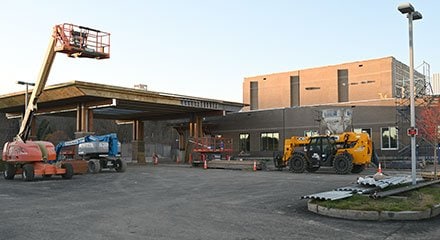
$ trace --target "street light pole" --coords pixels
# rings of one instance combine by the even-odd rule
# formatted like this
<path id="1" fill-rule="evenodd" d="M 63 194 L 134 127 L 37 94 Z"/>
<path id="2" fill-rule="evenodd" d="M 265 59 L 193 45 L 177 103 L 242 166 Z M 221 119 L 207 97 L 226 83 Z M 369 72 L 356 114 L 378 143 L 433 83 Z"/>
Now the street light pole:
<path id="1" fill-rule="evenodd" d="M 410 129 L 414 130 L 416 129 L 415 124 L 416 126 L 415 115 L 415 98 L 414 94 L 415 90 L 414 81 L 414 61 L 413 38 L 413 20 L 417 20 L 422 18 L 421 12 L 415 11 L 413 6 L 409 3 L 403 3 L 398 6 L 398 10 L 403 14 L 406 14 L 408 19 L 409 37 L 409 58 L 410 64 L 409 62 L 410 92 Z M 411 139 L 411 167 L 412 185 L 416 185 L 416 139 L 417 131 L 411 131 L 410 137 Z"/>
<path id="2" fill-rule="evenodd" d="M 28 89 L 29 87 L 27 86 L 35 86 L 35 83 L 26 82 L 22 81 L 17 81 L 16 83 L 21 85 L 25 85 L 26 88 L 25 93 L 24 113 L 25 113 L 26 109 L 27 109 L 28 101 Z"/>

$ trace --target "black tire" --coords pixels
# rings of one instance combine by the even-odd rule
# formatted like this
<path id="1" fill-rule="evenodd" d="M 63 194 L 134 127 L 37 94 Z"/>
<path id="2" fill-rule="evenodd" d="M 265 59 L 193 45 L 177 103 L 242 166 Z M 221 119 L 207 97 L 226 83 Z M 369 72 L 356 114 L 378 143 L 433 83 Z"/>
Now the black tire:
<path id="1" fill-rule="evenodd" d="M 282 169 L 287 165 L 284 165 L 283 161 L 283 157 L 279 154 L 277 154 L 273 159 L 273 164 L 278 171 L 284 170 Z"/>
<path id="2" fill-rule="evenodd" d="M 95 159 L 91 159 L 93 160 L 89 160 L 88 165 L 88 169 L 90 173 L 99 173 L 101 170 L 100 161 Z"/>
<path id="3" fill-rule="evenodd" d="M 35 176 L 34 172 L 34 168 L 33 164 L 26 164 L 21 168 L 23 168 L 22 177 L 24 181 L 33 181 Z"/>
<path id="4" fill-rule="evenodd" d="M 296 173 L 303 173 L 306 169 L 308 164 L 305 156 L 303 153 L 294 153 L 292 157 L 290 158 L 289 163 L 290 171 Z"/>
<path id="5" fill-rule="evenodd" d="M 116 164 L 115 170 L 118 172 L 125 172 L 127 167 L 127 163 L 124 161 L 120 159 L 116 159 L 118 160 L 115 160 L 115 164 Z"/>
<path id="6" fill-rule="evenodd" d="M 340 154 L 336 155 L 333 164 L 333 166 L 337 174 L 349 174 L 352 170 L 353 168 L 352 157 L 351 155 L 347 153 L 342 153 L 344 154 Z"/>
<path id="7" fill-rule="evenodd" d="M 360 165 L 354 164 L 352 169 L 351 172 L 354 173 L 360 173 L 364 170 L 365 166 L 366 165 Z"/>
<path id="8" fill-rule="evenodd" d="M 10 164 L 6 163 L 5 166 L 4 174 L 3 174 L 5 179 L 7 180 L 11 180 L 15 178 L 14 177 L 16 172 L 15 166 L 12 164 Z"/>
<path id="9" fill-rule="evenodd" d="M 71 179 L 73 177 L 74 173 L 74 171 L 73 166 L 69 163 L 65 163 L 61 166 L 66 170 L 66 173 L 61 175 L 63 179 Z"/>

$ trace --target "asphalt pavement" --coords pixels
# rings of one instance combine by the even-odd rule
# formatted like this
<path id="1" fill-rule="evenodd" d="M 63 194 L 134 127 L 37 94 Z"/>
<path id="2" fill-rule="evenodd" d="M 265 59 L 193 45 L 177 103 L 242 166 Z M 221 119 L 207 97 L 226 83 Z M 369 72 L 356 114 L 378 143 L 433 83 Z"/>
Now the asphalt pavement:
<path id="1" fill-rule="evenodd" d="M 147 166 L 131 165 L 125 173 L 107 172 L 96 174 L 75 175 L 72 180 L 64 180 L 55 176 L 48 180 L 39 179 L 32 182 L 23 182 L 18 175 L 14 180 L 0 179 L 0 239 L 187 239 L 235 239 L 239 240 L 264 239 L 438 239 L 440 235 L 440 218 L 417 221 L 396 221 L 386 222 L 356 221 L 331 218 L 315 214 L 307 210 L 307 200 L 300 200 L 301 196 L 329 190 L 354 183 L 358 176 L 374 173 L 375 169 L 369 169 L 361 174 L 347 175 L 336 175 L 330 170 L 320 170 L 316 173 L 293 174 L 287 171 L 247 171 L 193 168 L 186 165 L 170 165 Z"/>

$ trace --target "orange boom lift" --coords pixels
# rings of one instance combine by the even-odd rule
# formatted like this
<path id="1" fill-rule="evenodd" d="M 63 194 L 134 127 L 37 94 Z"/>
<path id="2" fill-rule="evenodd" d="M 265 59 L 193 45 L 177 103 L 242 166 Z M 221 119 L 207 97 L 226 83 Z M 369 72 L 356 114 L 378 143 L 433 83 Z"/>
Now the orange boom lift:
<path id="1" fill-rule="evenodd" d="M 23 181 L 33 181 L 36 174 L 47 177 L 54 175 L 60 175 L 67 180 L 73 177 L 73 169 L 71 163 L 64 163 L 56 162 L 56 153 L 54 145 L 50 142 L 44 141 L 33 141 L 28 139 L 30 134 L 32 118 L 37 110 L 37 103 L 41 94 L 42 94 L 57 52 L 66 53 L 69 57 L 82 58 L 106 59 L 110 57 L 110 34 L 108 33 L 86 27 L 66 23 L 54 26 L 52 35 L 50 39 L 48 48 L 41 69 L 30 98 L 18 133 L 13 141 L 5 143 L 2 155 L 2 160 L 5 161 L 6 168 L 4 172 L 4 178 L 9 180 L 13 179 L 15 175 L 22 174 Z"/>

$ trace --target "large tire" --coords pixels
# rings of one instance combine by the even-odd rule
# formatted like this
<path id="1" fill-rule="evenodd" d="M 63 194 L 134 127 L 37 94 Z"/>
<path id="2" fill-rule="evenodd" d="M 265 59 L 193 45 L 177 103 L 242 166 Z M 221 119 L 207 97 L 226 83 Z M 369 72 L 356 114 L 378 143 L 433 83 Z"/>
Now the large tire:
<path id="1" fill-rule="evenodd" d="M 342 153 L 344 154 L 340 154 L 336 155 L 333 164 L 333 166 L 337 174 L 349 174 L 352 170 L 353 169 L 352 156 L 348 153 Z"/>
<path id="2" fill-rule="evenodd" d="M 70 164 L 72 163 L 65 163 L 62 165 L 62 169 L 63 167 L 66 171 L 65 174 L 63 174 L 61 175 L 63 179 L 70 179 L 72 178 L 74 174 L 74 170 L 72 165 Z"/>
<path id="3" fill-rule="evenodd" d="M 6 163 L 5 166 L 4 174 L 4 178 L 7 180 L 11 180 L 15 178 L 14 177 L 16 172 L 15 166 L 12 164 L 10 164 Z"/>
<path id="4" fill-rule="evenodd" d="M 92 160 L 89 160 L 88 164 L 88 168 L 90 173 L 99 173 L 101 170 L 100 161 L 95 159 L 90 159 Z"/>
<path id="5" fill-rule="evenodd" d="M 289 163 L 290 171 L 296 173 L 303 173 L 306 169 L 308 165 L 306 157 L 303 153 L 294 153 L 292 157 L 290 158 Z"/>
<path id="6" fill-rule="evenodd" d="M 282 159 L 282 155 L 278 154 L 273 158 L 275 168 L 279 171 L 281 171 L 285 166 Z"/>
<path id="7" fill-rule="evenodd" d="M 366 165 L 360 165 L 354 164 L 352 169 L 351 172 L 354 173 L 360 173 L 364 170 L 365 166 Z"/>
<path id="8" fill-rule="evenodd" d="M 120 159 L 116 159 L 118 160 L 115 160 L 115 164 L 116 164 L 115 170 L 118 172 L 125 172 L 127 167 L 127 163 L 124 161 Z"/>
<path id="9" fill-rule="evenodd" d="M 34 168 L 33 164 L 26 164 L 21 168 L 23 168 L 22 177 L 24 181 L 33 181 L 35 176 L 34 173 Z"/>

